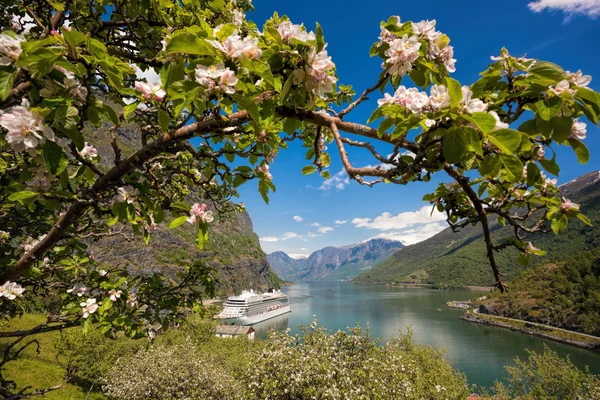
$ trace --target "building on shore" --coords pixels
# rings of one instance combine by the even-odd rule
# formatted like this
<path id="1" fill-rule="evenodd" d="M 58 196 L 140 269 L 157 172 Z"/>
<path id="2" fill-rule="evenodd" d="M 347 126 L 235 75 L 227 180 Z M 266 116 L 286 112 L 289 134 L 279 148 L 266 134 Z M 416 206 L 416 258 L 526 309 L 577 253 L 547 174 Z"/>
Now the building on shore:
<path id="1" fill-rule="evenodd" d="M 255 331 L 251 326 L 229 325 L 218 325 L 216 328 L 216 337 L 229 338 L 244 336 L 253 341 L 255 336 Z"/>

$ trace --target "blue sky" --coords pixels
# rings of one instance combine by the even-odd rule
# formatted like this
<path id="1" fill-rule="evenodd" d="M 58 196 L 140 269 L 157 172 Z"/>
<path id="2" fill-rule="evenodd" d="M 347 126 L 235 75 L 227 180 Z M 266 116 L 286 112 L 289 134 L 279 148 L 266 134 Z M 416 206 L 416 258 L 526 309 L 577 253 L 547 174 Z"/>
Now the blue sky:
<path id="1" fill-rule="evenodd" d="M 352 85 L 359 94 L 365 87 L 373 85 L 381 71 L 379 59 L 369 57 L 369 49 L 379 36 L 379 22 L 393 15 L 399 15 L 402 21 L 430 19 L 437 19 L 437 29 L 449 35 L 455 52 L 457 71 L 452 75 L 463 84 L 472 84 L 490 62 L 490 56 L 499 54 L 500 48 L 505 47 L 514 55 L 522 55 L 554 62 L 571 71 L 581 70 L 595 78 L 589 87 L 600 91 L 600 62 L 597 40 L 600 36 L 600 20 L 594 18 L 600 12 L 600 1 L 584 1 L 589 5 L 583 10 L 577 8 L 578 0 L 541 0 L 540 6 L 550 6 L 538 12 L 533 12 L 526 1 L 436 1 L 404 2 L 395 1 L 317 0 L 291 1 L 255 0 L 255 13 L 249 13 L 248 17 L 260 26 L 276 11 L 281 15 L 288 15 L 294 23 L 303 23 L 313 31 L 317 20 L 323 28 L 328 50 L 337 67 L 340 83 Z M 336 148 L 329 146 L 332 157 L 331 173 L 336 180 L 326 182 L 316 174 L 303 177 L 300 171 L 307 163 L 301 144 L 292 144 L 287 151 L 282 151 L 270 168 L 278 191 L 271 195 L 270 205 L 266 205 L 258 194 L 255 181 L 240 187 L 241 197 L 254 223 L 254 230 L 261 238 L 261 245 L 267 253 L 279 250 L 292 254 L 307 254 L 326 246 L 346 245 L 380 235 L 401 238 L 408 242 L 423 240 L 443 228 L 445 222 L 437 218 L 428 221 L 421 198 L 440 182 L 449 180 L 444 174 L 438 174 L 428 183 L 415 183 L 405 186 L 379 184 L 371 188 L 349 181 L 344 174 Z M 588 165 L 580 165 L 569 148 L 559 148 L 558 159 L 562 169 L 558 183 L 569 181 L 579 175 L 600 169 L 600 130 L 588 123 L 588 136 L 585 142 L 593 155 Z M 376 91 L 371 99 L 347 116 L 345 120 L 364 123 L 376 106 L 376 101 L 380 94 Z M 369 155 L 361 152 L 350 152 L 352 162 L 358 166 L 376 163 Z"/>

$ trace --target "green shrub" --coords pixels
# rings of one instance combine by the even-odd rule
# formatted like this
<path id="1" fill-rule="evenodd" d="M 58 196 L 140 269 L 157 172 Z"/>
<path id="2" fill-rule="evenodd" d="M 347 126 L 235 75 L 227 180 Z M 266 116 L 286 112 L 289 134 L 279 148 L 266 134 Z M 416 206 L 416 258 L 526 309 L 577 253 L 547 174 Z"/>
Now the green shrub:
<path id="1" fill-rule="evenodd" d="M 106 338 L 99 330 L 92 330 L 86 333 L 80 329 L 70 329 L 62 332 L 54 341 L 54 346 L 57 353 L 57 361 L 62 365 L 66 372 L 66 378 L 85 388 L 94 387 L 99 388 L 102 383 L 102 377 L 106 375 L 118 358 L 134 354 L 148 343 L 138 340 L 133 340 L 122 337 L 115 339 Z"/>
<path id="2" fill-rule="evenodd" d="M 566 358 L 562 358 L 556 353 L 546 347 L 541 355 L 530 351 L 527 362 L 516 358 L 514 367 L 505 367 L 510 377 L 507 385 L 499 382 L 491 389 L 494 394 L 493 399 L 498 400 L 507 400 L 517 398 L 521 400 L 568 400 L 575 399 L 600 400 L 600 381 L 598 377 L 589 373 L 588 368 L 584 371 L 580 370 Z"/>

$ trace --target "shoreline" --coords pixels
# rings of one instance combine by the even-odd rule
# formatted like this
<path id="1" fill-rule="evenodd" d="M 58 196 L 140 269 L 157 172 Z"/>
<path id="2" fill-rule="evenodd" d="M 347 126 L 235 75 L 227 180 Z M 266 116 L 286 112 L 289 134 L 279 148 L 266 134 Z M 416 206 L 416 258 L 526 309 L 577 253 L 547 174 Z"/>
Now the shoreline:
<path id="1" fill-rule="evenodd" d="M 468 310 L 459 318 L 463 321 L 498 327 L 515 331 L 577 347 L 597 352 L 600 351 L 600 338 L 593 336 L 550 326 L 536 323 L 488 314 L 482 314 L 475 311 Z"/>
<path id="2" fill-rule="evenodd" d="M 378 282 L 358 282 L 348 281 L 349 283 L 363 285 L 373 285 L 396 288 L 423 288 L 435 290 L 467 290 L 477 292 L 490 292 L 494 290 L 496 286 L 472 285 L 466 285 L 458 287 L 440 287 L 433 284 L 418 283 L 408 282 L 396 282 L 392 283 Z"/>

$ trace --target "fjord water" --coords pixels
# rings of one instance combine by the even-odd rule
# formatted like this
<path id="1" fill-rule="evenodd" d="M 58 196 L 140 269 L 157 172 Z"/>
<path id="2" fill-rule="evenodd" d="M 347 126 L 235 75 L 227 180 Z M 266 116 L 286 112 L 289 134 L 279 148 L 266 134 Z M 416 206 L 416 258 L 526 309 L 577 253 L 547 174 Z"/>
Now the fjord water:
<path id="1" fill-rule="evenodd" d="M 476 292 L 402 288 L 391 288 L 382 286 L 350 284 L 346 282 L 296 283 L 282 289 L 289 296 L 292 307 L 291 313 L 254 325 L 258 337 L 265 338 L 270 329 L 284 330 L 289 327 L 292 334 L 299 333 L 297 326 L 311 324 L 313 315 L 317 316 L 319 324 L 331 330 L 345 329 L 359 323 L 364 327 L 369 324 L 373 337 L 380 337 L 384 343 L 401 330 L 411 327 L 414 338 L 418 343 L 446 349 L 447 359 L 453 367 L 465 373 L 470 383 L 480 386 L 492 386 L 495 380 L 506 379 L 504 365 L 511 365 L 516 355 L 523 359 L 527 357 L 526 349 L 542 352 L 545 344 L 562 356 L 569 354 L 572 362 L 581 368 L 588 364 L 592 373 L 600 373 L 600 354 L 500 328 L 464 322 L 460 320 L 461 310 L 448 309 L 445 304 L 449 300 L 471 300 Z"/>

